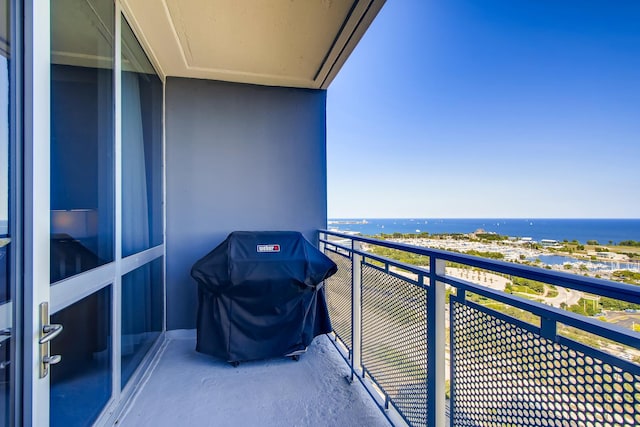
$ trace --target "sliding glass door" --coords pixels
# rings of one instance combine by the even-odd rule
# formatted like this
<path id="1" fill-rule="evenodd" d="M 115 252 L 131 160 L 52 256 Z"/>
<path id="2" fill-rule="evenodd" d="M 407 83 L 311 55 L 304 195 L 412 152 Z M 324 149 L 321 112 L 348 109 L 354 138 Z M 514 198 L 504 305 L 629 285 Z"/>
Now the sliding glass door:
<path id="1" fill-rule="evenodd" d="M 163 246 L 163 152 L 162 148 L 163 84 L 126 20 L 121 17 L 121 103 L 121 147 L 122 189 L 121 193 L 122 231 L 121 253 L 123 258 L 132 259 L 137 254 Z M 163 329 L 164 309 L 163 258 L 156 259 L 132 270 L 122 276 L 121 289 L 121 320 L 120 324 L 121 374 L 120 387 L 124 389 L 146 353 Z"/>
<path id="2" fill-rule="evenodd" d="M 163 151 L 163 83 L 127 22 L 121 15 L 119 4 L 109 0 L 57 0 L 50 3 L 50 164 L 49 179 L 50 189 L 49 234 L 50 324 L 63 326 L 62 332 L 50 342 L 50 354 L 62 357 L 50 366 L 50 424 L 54 426 L 83 426 L 108 420 L 109 414 L 131 390 L 133 381 L 164 328 Z"/>
<path id="3" fill-rule="evenodd" d="M 20 14 L 11 7 L 18 0 L 0 0 L 0 425 L 81 426 L 112 422 L 115 409 L 132 393 L 152 355 L 159 346 L 165 326 L 163 145 L 164 83 L 124 17 L 118 0 L 22 0 Z M 22 43 L 13 43 L 10 15 L 19 17 L 24 28 Z M 14 80 L 16 63 L 22 64 L 22 81 Z M 16 94 L 24 92 L 23 103 L 18 109 Z M 22 48 L 20 61 L 15 61 L 15 46 Z M 16 359 L 16 348 L 24 350 Z M 23 124 L 21 134 L 15 124 Z"/>
<path id="4" fill-rule="evenodd" d="M 51 342 L 50 353 L 61 356 L 60 362 L 51 367 L 50 404 L 50 421 L 52 426 L 85 426 L 96 421 L 113 396 L 113 290 L 116 280 L 113 264 L 115 257 L 115 150 L 114 90 L 115 8 L 114 1 L 57 0 L 51 3 L 51 62 L 50 227 L 51 323 L 64 326 L 61 334 Z M 102 266 L 109 268 L 99 279 L 87 273 Z"/>

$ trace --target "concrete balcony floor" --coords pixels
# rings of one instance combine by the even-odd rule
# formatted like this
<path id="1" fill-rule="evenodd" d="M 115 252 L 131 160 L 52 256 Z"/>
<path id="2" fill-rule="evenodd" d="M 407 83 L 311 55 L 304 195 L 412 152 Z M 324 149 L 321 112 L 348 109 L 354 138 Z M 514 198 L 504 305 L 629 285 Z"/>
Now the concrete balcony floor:
<path id="1" fill-rule="evenodd" d="M 345 379 L 349 374 L 349 368 L 326 336 L 317 337 L 297 362 L 284 358 L 242 363 L 236 368 L 223 361 L 195 352 L 195 331 L 172 331 L 167 334 L 166 340 L 153 363 L 150 374 L 130 401 L 117 425 L 126 427 L 155 426 L 335 426 L 389 426 L 389 423 L 360 383 L 349 384 Z"/>

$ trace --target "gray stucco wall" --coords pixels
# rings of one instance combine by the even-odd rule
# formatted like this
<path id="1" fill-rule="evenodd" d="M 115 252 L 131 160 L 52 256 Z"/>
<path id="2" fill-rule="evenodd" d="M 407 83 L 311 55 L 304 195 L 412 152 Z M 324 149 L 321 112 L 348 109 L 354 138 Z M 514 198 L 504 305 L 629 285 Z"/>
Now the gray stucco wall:
<path id="1" fill-rule="evenodd" d="M 197 285 L 189 275 L 192 264 L 211 250 L 233 230 L 294 230 L 302 232 L 313 243 L 317 238 L 316 229 L 326 227 L 326 95 L 325 91 L 255 86 L 212 81 L 168 77 L 166 85 L 166 171 L 167 329 L 194 328 L 197 305 Z"/>

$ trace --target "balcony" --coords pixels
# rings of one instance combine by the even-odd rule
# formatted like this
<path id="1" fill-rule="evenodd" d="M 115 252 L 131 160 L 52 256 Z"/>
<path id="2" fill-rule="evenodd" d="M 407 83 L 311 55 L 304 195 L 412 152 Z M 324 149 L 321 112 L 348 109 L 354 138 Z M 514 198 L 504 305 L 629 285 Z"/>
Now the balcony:
<path id="1" fill-rule="evenodd" d="M 640 424 L 640 366 L 631 360 L 640 355 L 640 333 L 465 280 L 458 269 L 467 267 L 478 274 L 501 274 L 533 280 L 579 292 L 630 302 L 640 302 L 640 289 L 633 286 L 442 251 L 321 230 L 320 246 L 339 266 L 338 273 L 325 283 L 334 332 L 330 337 L 318 337 L 298 363 L 287 359 L 242 363 L 239 368 L 194 352 L 196 336 L 190 331 L 169 331 L 149 374 L 120 418 L 119 426 L 202 424 L 213 422 L 217 425 L 357 425 L 474 426 L 478 425 L 605 426 L 635 426 Z M 384 247 L 428 258 L 428 267 L 418 267 L 373 254 L 371 247 Z"/>
<path id="2" fill-rule="evenodd" d="M 640 302 L 640 287 L 442 251 L 324 231 L 320 240 L 324 250 L 339 266 L 339 272 L 326 282 L 328 302 L 338 345 L 343 348 L 354 377 L 374 385 L 382 398 L 384 411 L 397 415 L 410 425 L 423 426 L 529 425 L 560 426 L 640 426 L 640 365 L 640 334 L 616 325 L 501 291 L 479 283 L 481 277 L 505 276 L 512 280 L 516 277 L 564 288 L 570 292 L 634 303 Z M 370 249 L 375 247 L 390 248 L 400 254 L 421 257 L 426 267 L 419 267 L 376 255 Z"/>
<path id="3" fill-rule="evenodd" d="M 283 426 L 344 425 L 375 427 L 389 426 L 388 422 L 362 387 L 348 382 L 350 371 L 327 337 L 318 337 L 297 362 L 286 358 L 243 363 L 234 368 L 228 363 L 195 352 L 195 332 L 182 330 L 169 332 L 147 376 L 133 400 L 118 421 L 118 426 L 176 426 L 180 425 L 201 426 L 205 425 L 228 426 Z"/>

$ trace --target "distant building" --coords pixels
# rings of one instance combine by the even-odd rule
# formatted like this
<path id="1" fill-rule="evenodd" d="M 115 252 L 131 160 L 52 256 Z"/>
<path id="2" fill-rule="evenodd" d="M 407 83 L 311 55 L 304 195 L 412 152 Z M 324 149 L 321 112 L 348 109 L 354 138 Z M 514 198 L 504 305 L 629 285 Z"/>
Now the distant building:
<path id="1" fill-rule="evenodd" d="M 529 244 L 534 243 L 533 239 L 530 237 L 522 237 L 516 240 L 517 245 L 518 244 Z"/>
<path id="2" fill-rule="evenodd" d="M 616 259 L 618 258 L 616 253 L 612 252 L 596 252 L 596 256 L 600 258 L 611 259 Z"/>

